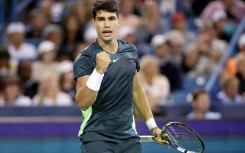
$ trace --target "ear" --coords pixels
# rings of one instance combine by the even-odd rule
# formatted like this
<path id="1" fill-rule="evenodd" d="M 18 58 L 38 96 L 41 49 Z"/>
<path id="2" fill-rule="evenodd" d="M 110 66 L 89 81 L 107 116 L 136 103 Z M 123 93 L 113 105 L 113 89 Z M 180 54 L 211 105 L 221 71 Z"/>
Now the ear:
<path id="1" fill-rule="evenodd" d="M 120 26 L 120 17 L 118 15 L 118 23 Z"/>

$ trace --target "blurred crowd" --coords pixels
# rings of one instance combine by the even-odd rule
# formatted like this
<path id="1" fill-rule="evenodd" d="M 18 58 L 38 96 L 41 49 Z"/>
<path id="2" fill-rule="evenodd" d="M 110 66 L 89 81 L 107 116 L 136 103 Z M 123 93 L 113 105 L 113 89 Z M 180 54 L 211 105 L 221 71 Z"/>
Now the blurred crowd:
<path id="1" fill-rule="evenodd" d="M 158 107 L 160 105 L 167 105 L 171 103 L 176 103 L 171 100 L 176 92 L 184 90 L 184 78 L 189 77 L 201 77 L 208 78 L 212 73 L 215 67 L 224 53 L 228 51 L 228 46 L 236 28 L 245 14 L 245 0 L 209 0 L 205 1 L 195 0 L 118 0 L 120 9 L 120 27 L 118 33 L 119 38 L 134 44 L 138 50 L 141 65 L 140 76 L 141 81 L 152 109 L 155 114 L 160 114 Z M 27 9 L 17 22 L 9 22 L 6 26 L 3 43 L 0 52 L 0 106 L 68 106 L 75 105 L 74 99 L 75 91 L 73 76 L 73 62 L 77 55 L 87 46 L 97 38 L 97 34 L 91 23 L 91 7 L 94 0 L 40 0 L 38 6 Z M 242 32 L 237 43 L 236 54 L 228 59 L 222 72 L 219 77 L 219 83 L 220 89 L 214 97 L 210 98 L 209 93 L 202 89 L 192 89 L 187 92 L 192 92 L 190 100 L 193 107 L 193 112 L 188 115 L 188 118 L 199 118 L 218 119 L 222 116 L 214 112 L 210 112 L 205 115 L 200 115 L 200 112 L 208 112 L 210 103 L 229 105 L 245 104 L 245 33 Z"/>

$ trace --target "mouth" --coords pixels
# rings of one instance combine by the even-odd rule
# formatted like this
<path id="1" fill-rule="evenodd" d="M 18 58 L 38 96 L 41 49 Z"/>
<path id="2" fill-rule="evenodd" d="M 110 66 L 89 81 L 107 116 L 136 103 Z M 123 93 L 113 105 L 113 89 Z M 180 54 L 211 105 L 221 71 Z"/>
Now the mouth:
<path id="1" fill-rule="evenodd" d="M 112 33 L 112 31 L 110 30 L 104 30 L 102 33 L 107 37 L 111 35 Z"/>

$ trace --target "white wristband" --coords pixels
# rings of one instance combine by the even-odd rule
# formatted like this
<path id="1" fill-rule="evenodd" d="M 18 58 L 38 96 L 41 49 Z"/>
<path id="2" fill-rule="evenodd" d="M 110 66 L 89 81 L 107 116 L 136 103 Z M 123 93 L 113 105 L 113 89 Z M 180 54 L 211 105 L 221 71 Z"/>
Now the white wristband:
<path id="1" fill-rule="evenodd" d="M 157 125 L 154 119 L 155 118 L 151 118 L 149 119 L 145 122 L 148 127 L 150 131 L 154 128 L 158 126 Z"/>
<path id="2" fill-rule="evenodd" d="M 103 77 L 104 77 L 104 73 L 103 75 L 99 74 L 98 73 L 95 68 L 94 70 L 90 76 L 87 82 L 86 83 L 87 87 L 92 90 L 95 91 L 99 91 Z"/>

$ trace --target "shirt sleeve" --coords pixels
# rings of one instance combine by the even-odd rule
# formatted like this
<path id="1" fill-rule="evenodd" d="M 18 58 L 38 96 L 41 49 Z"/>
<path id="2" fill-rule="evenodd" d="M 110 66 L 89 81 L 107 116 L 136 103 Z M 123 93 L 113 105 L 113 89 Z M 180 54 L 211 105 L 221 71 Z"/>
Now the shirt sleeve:
<path id="1" fill-rule="evenodd" d="M 77 78 L 81 77 L 85 75 L 90 75 L 94 69 L 95 67 L 95 60 L 92 55 L 87 53 L 87 52 L 83 51 L 85 52 L 80 53 L 78 57 L 75 60 L 73 66 L 74 79 L 76 82 Z"/>
<path id="2" fill-rule="evenodd" d="M 140 69 L 139 57 L 138 55 L 138 51 L 136 47 L 137 46 L 132 45 L 134 50 L 135 50 L 135 55 L 136 65 L 136 69 L 138 73 Z"/>

